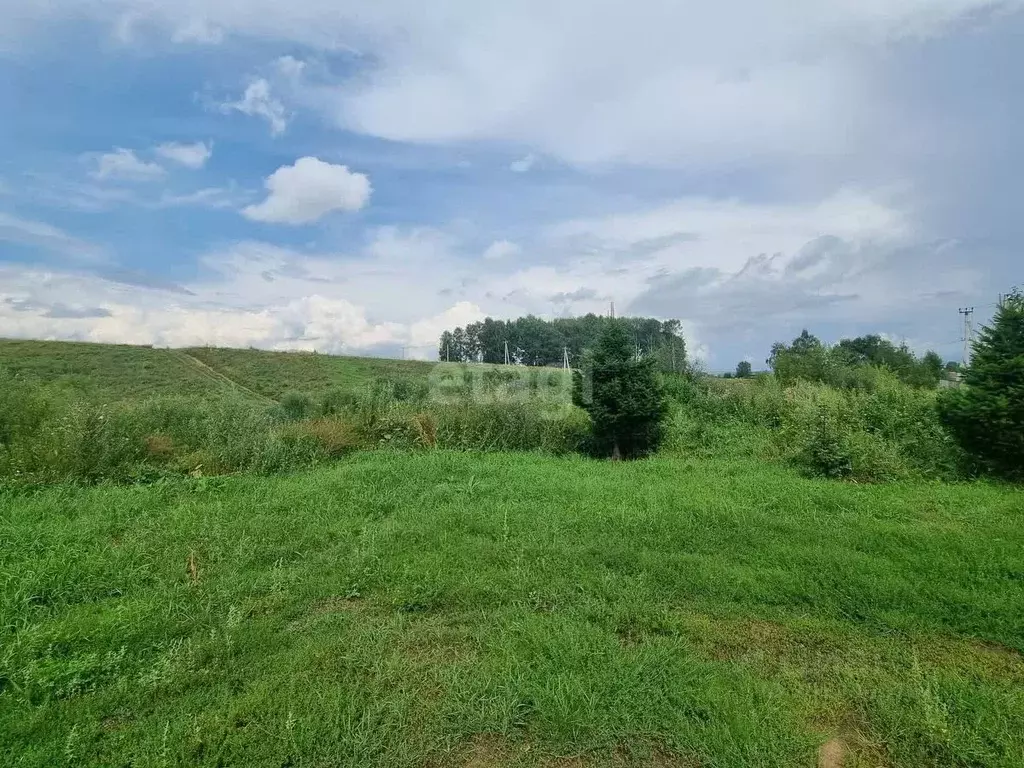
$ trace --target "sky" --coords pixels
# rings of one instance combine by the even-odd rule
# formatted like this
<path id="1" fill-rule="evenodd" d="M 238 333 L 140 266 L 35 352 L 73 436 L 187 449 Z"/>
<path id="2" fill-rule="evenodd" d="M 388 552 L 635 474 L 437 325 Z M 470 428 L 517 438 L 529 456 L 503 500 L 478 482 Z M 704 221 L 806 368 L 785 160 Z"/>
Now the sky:
<path id="1" fill-rule="evenodd" d="M 690 352 L 712 370 L 729 370 L 745 358 L 762 368 L 771 345 L 808 329 L 827 341 L 872 332 L 955 360 L 962 354 L 960 307 L 976 307 L 975 322 L 986 322 L 999 294 L 1024 281 L 1024 141 L 1024 0 L 718 0 L 518 0 L 514 3 L 317 0 L 0 0 L 0 336 L 176 346 L 212 345 L 435 359 L 440 331 L 485 318 L 556 317 L 608 312 L 681 319 Z"/>

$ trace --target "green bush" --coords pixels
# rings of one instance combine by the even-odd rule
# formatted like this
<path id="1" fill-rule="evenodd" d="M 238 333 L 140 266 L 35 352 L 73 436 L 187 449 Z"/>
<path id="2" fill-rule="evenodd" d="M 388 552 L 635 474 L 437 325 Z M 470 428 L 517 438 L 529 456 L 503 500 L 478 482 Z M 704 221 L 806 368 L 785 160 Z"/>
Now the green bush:
<path id="1" fill-rule="evenodd" d="M 288 392 L 282 396 L 276 410 L 282 420 L 294 422 L 312 417 L 315 412 L 315 406 L 311 397 L 307 394 L 296 392 Z"/>

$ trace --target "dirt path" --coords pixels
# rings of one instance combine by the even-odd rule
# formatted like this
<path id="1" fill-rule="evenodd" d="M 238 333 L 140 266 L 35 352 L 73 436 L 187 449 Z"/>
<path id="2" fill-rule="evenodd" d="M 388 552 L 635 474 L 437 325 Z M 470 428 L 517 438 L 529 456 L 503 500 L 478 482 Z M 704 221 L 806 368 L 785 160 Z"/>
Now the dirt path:
<path id="1" fill-rule="evenodd" d="M 268 405 L 277 405 L 276 401 L 253 390 L 243 385 L 217 370 L 185 351 L 178 350 L 174 353 L 187 364 L 192 366 L 209 379 L 228 386 L 236 390 L 244 393 Z"/>
<path id="2" fill-rule="evenodd" d="M 818 753 L 818 768 L 843 768 L 847 751 L 847 747 L 843 741 L 839 739 L 832 739 L 821 746 Z"/>

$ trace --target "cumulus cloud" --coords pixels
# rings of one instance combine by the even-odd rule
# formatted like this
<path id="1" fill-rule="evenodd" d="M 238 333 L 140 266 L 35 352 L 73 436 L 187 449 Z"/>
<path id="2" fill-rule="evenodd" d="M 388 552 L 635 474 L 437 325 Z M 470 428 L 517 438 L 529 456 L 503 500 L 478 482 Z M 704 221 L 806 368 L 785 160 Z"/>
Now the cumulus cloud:
<path id="1" fill-rule="evenodd" d="M 436 280 L 437 262 L 406 268 L 404 282 L 395 282 L 396 274 L 381 268 L 381 257 L 374 257 L 370 248 L 345 260 L 336 254 L 306 254 L 262 243 L 248 242 L 205 256 L 200 277 L 182 287 L 81 271 L 0 265 L 0 319 L 7 334 L 15 337 L 56 338 L 166 346 L 214 345 L 309 350 L 337 353 L 406 348 L 411 357 L 436 358 L 436 337 L 450 323 L 461 324 L 482 318 L 482 310 L 468 302 L 443 303 L 432 293 L 420 289 Z M 403 296 L 403 312 L 387 311 L 394 296 Z M 87 295 L 90 304 L 79 303 Z"/>
<path id="2" fill-rule="evenodd" d="M 197 142 L 189 144 L 170 142 L 159 145 L 155 150 L 156 154 L 166 159 L 180 164 L 192 169 L 202 169 L 213 154 L 213 143 Z"/>
<path id="3" fill-rule="evenodd" d="M 287 128 L 288 122 L 288 116 L 284 106 L 279 100 L 272 96 L 270 83 L 265 78 L 259 78 L 250 82 L 241 98 L 237 101 L 229 102 L 220 105 L 222 112 L 236 111 L 247 115 L 264 119 L 269 124 L 272 135 L 277 136 L 283 134 Z"/>
<path id="4" fill-rule="evenodd" d="M 493 242 L 484 252 L 482 257 L 486 260 L 496 260 L 505 259 L 519 254 L 522 250 L 520 246 L 510 241 L 504 239 Z"/>
<path id="5" fill-rule="evenodd" d="M 264 181 L 269 194 L 263 202 L 244 208 L 242 212 L 247 218 L 257 221 L 298 225 L 314 222 L 332 211 L 357 211 L 364 207 L 370 198 L 371 188 L 369 178 L 364 174 L 350 171 L 347 166 L 331 164 L 314 157 L 303 157 L 290 166 L 282 166 Z"/>
<path id="6" fill-rule="evenodd" d="M 163 177 L 166 173 L 165 168 L 157 163 L 142 161 L 133 150 L 116 147 L 113 151 L 95 156 L 96 167 L 92 174 L 94 178 L 102 180 L 107 179 L 114 179 L 132 181 L 152 181 Z"/>

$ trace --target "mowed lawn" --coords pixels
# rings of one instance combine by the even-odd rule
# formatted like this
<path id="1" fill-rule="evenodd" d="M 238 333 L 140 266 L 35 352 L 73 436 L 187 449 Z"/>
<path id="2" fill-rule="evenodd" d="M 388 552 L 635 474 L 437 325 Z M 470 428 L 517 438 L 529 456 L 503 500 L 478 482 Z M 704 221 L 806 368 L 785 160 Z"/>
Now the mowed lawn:
<path id="1" fill-rule="evenodd" d="M 7 766 L 717 766 L 1024 766 L 1024 495 L 1011 488 L 985 484 L 861 486 L 801 479 L 784 468 L 748 461 L 663 459 L 621 464 L 530 455 L 362 453 L 326 469 L 288 476 L 199 479 L 140 487 L 60 488 L 0 495 L 0 619 L 0 751 Z"/>

